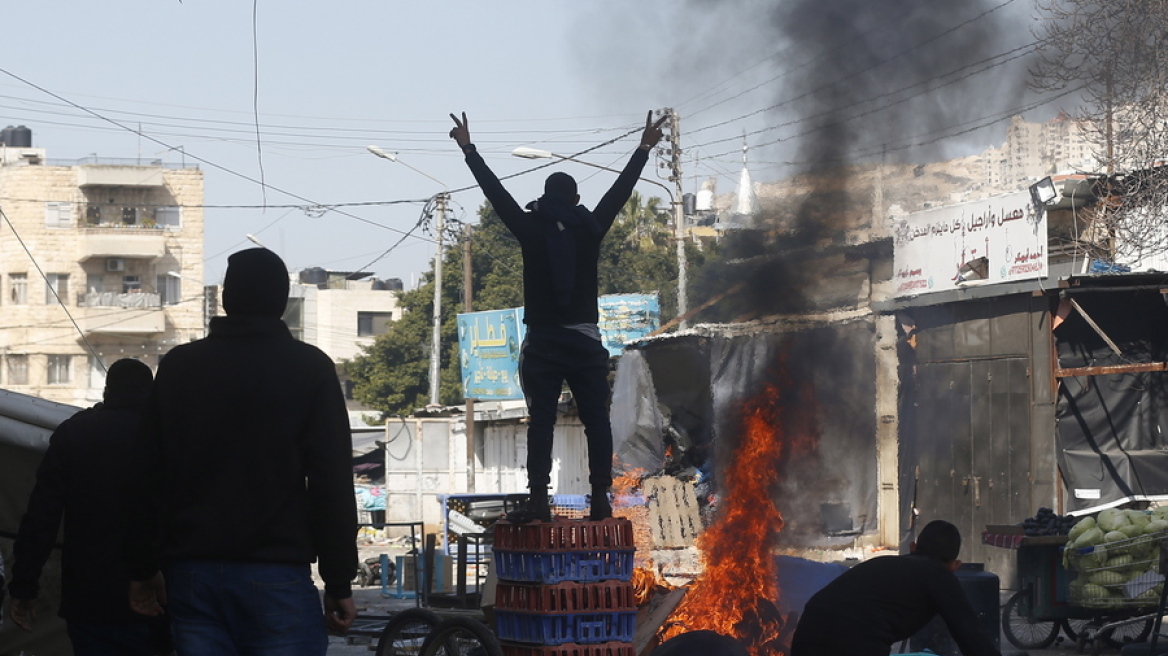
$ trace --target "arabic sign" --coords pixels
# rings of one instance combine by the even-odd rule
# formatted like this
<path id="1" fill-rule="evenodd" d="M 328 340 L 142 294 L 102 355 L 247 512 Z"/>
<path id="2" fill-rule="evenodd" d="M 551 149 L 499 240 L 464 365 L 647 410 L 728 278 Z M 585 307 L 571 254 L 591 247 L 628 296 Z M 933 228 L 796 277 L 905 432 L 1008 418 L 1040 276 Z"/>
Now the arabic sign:
<path id="1" fill-rule="evenodd" d="M 519 382 L 518 365 L 521 344 L 525 335 L 525 326 L 522 322 L 522 308 L 458 314 L 457 321 L 464 398 L 499 400 L 524 398 Z"/>
<path id="2" fill-rule="evenodd" d="M 995 283 L 1045 277 L 1048 273 L 1046 209 L 1036 211 L 1028 190 L 979 201 L 916 213 L 896 221 L 893 226 L 895 296 L 900 297 L 955 289 L 975 279 Z"/>
<path id="3" fill-rule="evenodd" d="M 658 328 L 660 324 L 660 306 L 657 294 L 615 294 L 602 296 L 598 299 L 599 311 L 599 326 L 603 342 L 612 357 L 620 355 L 625 345 L 642 338 Z"/>

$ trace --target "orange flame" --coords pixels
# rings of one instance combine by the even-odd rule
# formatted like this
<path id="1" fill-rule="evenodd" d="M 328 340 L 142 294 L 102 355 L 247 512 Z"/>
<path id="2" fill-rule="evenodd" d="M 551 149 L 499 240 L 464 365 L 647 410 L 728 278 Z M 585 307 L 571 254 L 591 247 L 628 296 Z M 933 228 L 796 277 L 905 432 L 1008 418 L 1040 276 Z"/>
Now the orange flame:
<path id="1" fill-rule="evenodd" d="M 772 547 L 776 535 L 783 525 L 783 518 L 771 499 L 770 490 L 775 482 L 784 442 L 780 427 L 779 389 L 772 384 L 744 407 L 743 438 L 726 469 L 729 474 L 718 517 L 697 540 L 704 566 L 703 572 L 660 633 L 661 641 L 688 631 L 709 630 L 739 639 L 753 656 L 781 656 L 784 622 L 775 605 L 779 596 Z"/>
<path id="2" fill-rule="evenodd" d="M 673 589 L 673 587 L 663 580 L 658 574 L 656 567 L 651 560 L 645 566 L 637 567 L 632 572 L 632 582 L 636 604 L 641 607 L 656 593 Z"/>
<path id="3" fill-rule="evenodd" d="M 647 474 L 647 470 L 640 468 L 632 468 L 614 477 L 611 487 L 612 492 L 614 496 L 630 496 L 640 489 L 642 480 Z M 623 471 L 618 468 L 617 471 Z"/>

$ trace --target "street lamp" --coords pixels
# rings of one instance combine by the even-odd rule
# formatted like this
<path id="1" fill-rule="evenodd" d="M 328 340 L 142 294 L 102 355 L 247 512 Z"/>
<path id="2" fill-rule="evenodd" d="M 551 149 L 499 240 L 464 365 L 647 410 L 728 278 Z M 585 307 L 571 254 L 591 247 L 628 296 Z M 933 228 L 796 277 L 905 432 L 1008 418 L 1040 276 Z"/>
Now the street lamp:
<path id="1" fill-rule="evenodd" d="M 685 247 L 684 217 L 682 203 L 666 185 L 658 181 L 642 177 L 637 179 L 662 187 L 669 197 L 674 216 L 675 225 L 676 255 L 678 266 L 678 288 L 677 292 L 678 316 L 684 318 L 687 312 L 687 295 L 686 291 L 687 279 Z M 527 147 L 520 147 L 512 150 L 512 155 L 518 157 L 526 159 L 544 159 L 555 158 L 573 162 L 619 174 L 621 172 L 604 166 L 543 150 Z M 683 320 L 680 325 L 684 330 L 685 324 Z"/>
<path id="2" fill-rule="evenodd" d="M 435 277 L 435 286 L 433 304 L 433 319 L 430 364 L 429 406 L 439 406 L 440 360 L 441 301 L 443 250 L 443 234 L 447 199 L 449 195 L 445 183 L 399 159 L 397 155 L 374 145 L 368 145 L 367 150 L 378 157 L 401 164 L 421 175 L 442 185 L 443 191 L 435 196 L 436 202 L 435 228 L 436 238 L 436 253 L 434 265 Z"/>
<path id="3" fill-rule="evenodd" d="M 266 245 L 265 245 L 256 237 L 249 233 L 245 235 L 246 239 L 261 248 L 267 249 Z"/>
<path id="4" fill-rule="evenodd" d="M 555 158 L 576 163 L 611 172 L 619 175 L 621 172 L 617 170 L 590 162 L 573 158 L 573 157 L 556 154 L 548 151 L 527 147 L 518 147 L 511 152 L 513 156 L 526 159 L 548 159 Z M 664 184 L 656 180 L 643 177 L 639 177 L 638 179 L 661 187 L 669 197 L 671 206 L 675 204 L 673 192 Z"/>

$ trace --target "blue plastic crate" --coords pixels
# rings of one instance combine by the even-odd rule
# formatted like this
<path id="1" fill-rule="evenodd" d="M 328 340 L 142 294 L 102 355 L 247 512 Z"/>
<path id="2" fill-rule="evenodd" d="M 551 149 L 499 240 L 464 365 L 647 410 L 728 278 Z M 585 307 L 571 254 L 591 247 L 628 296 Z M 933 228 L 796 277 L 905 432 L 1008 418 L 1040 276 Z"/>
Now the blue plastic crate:
<path id="1" fill-rule="evenodd" d="M 588 510 L 590 506 L 589 501 L 586 495 L 552 494 L 552 507 L 556 508 L 574 510 Z"/>
<path id="2" fill-rule="evenodd" d="M 590 644 L 609 642 L 631 642 L 634 636 L 636 612 L 626 612 L 570 614 L 540 614 L 518 613 L 496 610 L 496 632 L 500 640 L 543 645 L 558 645 L 567 643 Z"/>
<path id="3" fill-rule="evenodd" d="M 501 550 L 497 549 L 494 553 L 497 575 L 500 580 L 551 584 L 567 581 L 580 582 L 595 582 L 609 580 L 630 581 L 632 575 L 634 550 L 571 551 L 565 552 L 532 552 Z"/>

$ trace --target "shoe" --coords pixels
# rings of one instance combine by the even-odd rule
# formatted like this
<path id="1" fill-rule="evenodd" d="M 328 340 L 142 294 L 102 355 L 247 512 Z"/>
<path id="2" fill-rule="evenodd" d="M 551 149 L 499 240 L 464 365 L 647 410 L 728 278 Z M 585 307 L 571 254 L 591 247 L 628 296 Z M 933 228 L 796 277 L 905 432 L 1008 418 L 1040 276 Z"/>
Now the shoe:
<path id="1" fill-rule="evenodd" d="M 589 521 L 600 521 L 612 517 L 612 510 L 607 491 L 602 489 L 593 490 L 591 497 L 590 505 L 591 509 L 589 517 Z"/>
<path id="2" fill-rule="evenodd" d="M 533 521 L 538 521 L 551 522 L 551 513 L 548 498 L 545 494 L 537 496 L 533 495 L 521 504 L 515 509 L 506 514 L 506 520 L 511 523 L 520 524 L 529 523 Z"/>

